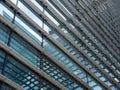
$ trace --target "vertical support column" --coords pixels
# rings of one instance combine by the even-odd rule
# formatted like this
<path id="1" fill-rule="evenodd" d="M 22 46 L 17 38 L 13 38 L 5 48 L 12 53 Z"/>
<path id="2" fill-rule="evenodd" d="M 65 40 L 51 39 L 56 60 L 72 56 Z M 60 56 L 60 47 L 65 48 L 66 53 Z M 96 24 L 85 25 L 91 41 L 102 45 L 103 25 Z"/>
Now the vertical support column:
<path id="1" fill-rule="evenodd" d="M 42 53 L 40 55 L 40 67 L 41 71 L 42 69 L 43 65 L 42 67 L 43 63 L 43 57 L 44 57 Z M 44 48 L 44 35 L 42 33 L 42 38 L 41 47 Z M 42 77 L 38 78 L 40 79 L 39 83 L 40 81 L 40 88 L 39 89 L 41 90 L 43 81 L 42 82 Z M 44 29 L 44 18 L 42 18 L 42 29 Z M 43 14 L 45 10 L 44 9 L 44 3 L 43 6 Z"/>
<path id="2" fill-rule="evenodd" d="M 5 67 L 7 63 L 7 59 L 8 53 L 6 51 L 4 60 L 2 70 L 1 74 L 4 75 L 5 71 Z M 9 35 L 8 42 L 7 41 L 7 46 L 10 46 L 11 39 L 13 31 L 11 28 Z M 18 11 L 14 10 L 14 15 L 12 21 L 12 23 L 14 23 L 16 14 L 18 13 L 16 12 Z M 17 0 L 16 5 L 18 5 L 18 0 Z"/>

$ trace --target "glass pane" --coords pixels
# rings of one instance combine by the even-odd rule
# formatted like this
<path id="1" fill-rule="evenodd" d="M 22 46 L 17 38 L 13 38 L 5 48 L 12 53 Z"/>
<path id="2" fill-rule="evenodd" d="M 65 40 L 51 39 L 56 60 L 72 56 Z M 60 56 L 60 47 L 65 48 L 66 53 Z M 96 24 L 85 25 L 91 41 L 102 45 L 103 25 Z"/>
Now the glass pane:
<path id="1" fill-rule="evenodd" d="M 26 90 L 31 90 L 29 89 L 36 90 L 48 90 L 48 88 L 51 88 L 51 90 L 58 90 L 58 89 L 43 78 L 42 80 L 41 77 L 32 71 L 24 65 L 22 63 L 18 62 L 18 60 L 10 56 L 8 56 L 7 59 L 7 61 L 5 69 L 5 73 L 4 75 L 8 78 L 15 82 L 21 86 Z M 47 89 L 44 89 L 45 88 Z"/>
<path id="2" fill-rule="evenodd" d="M 3 43 L 7 44 L 9 36 L 9 30 L 5 29 L 4 29 L 0 27 L 0 41 L 5 42 Z"/>
<path id="3" fill-rule="evenodd" d="M 13 34 L 10 45 L 11 49 L 12 48 L 21 55 L 29 61 L 33 63 L 35 65 L 39 66 L 40 62 L 40 56 L 39 52 L 38 52 L 32 47 L 33 46 L 29 44 L 23 39 L 19 36 L 15 34 Z"/>
<path id="4" fill-rule="evenodd" d="M 35 41 L 39 44 L 41 45 L 42 39 L 41 34 L 34 28 L 30 25 L 24 20 L 23 21 L 23 17 L 22 19 L 21 17 L 17 15 L 17 17 L 15 19 L 15 25 L 21 30 L 25 33 Z"/>
<path id="5" fill-rule="evenodd" d="M 43 24 L 42 20 L 41 20 L 33 13 L 22 3 L 19 1 L 18 2 L 18 6 L 27 16 L 28 14 L 28 18 L 29 17 L 36 23 L 41 27 L 42 27 L 42 22 Z"/>

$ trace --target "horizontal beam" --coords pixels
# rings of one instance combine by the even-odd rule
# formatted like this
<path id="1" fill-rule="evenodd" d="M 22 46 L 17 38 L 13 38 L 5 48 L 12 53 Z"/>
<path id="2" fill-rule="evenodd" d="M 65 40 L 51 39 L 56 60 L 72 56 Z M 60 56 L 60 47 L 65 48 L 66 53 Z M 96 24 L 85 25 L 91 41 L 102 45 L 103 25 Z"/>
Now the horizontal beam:
<path id="1" fill-rule="evenodd" d="M 12 81 L 6 77 L 0 74 L 0 80 L 5 83 L 9 85 L 17 90 L 25 90 L 23 88 L 16 83 Z"/>

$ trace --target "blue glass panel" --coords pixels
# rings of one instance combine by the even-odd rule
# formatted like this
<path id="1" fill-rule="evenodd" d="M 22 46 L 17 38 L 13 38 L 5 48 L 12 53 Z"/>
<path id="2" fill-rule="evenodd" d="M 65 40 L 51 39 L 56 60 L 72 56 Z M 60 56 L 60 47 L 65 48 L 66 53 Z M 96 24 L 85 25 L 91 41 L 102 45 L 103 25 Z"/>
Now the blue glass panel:
<path id="1" fill-rule="evenodd" d="M 7 44 L 9 36 L 9 31 L 4 29 L 4 31 L 1 27 L 0 29 L 0 41 L 5 42 L 3 43 Z"/>
<path id="2" fill-rule="evenodd" d="M 13 58 L 9 56 L 10 57 L 7 57 L 8 62 L 7 63 L 5 69 L 5 76 L 8 77 L 8 78 L 22 86 L 24 88 L 26 89 L 24 90 L 31 90 L 29 89 L 35 90 L 34 87 L 35 86 L 39 87 L 39 83 L 41 83 L 38 81 L 40 81 L 38 76 L 28 69 L 23 65 L 18 62 L 15 62 L 17 61 Z M 36 83 L 37 81 L 38 83 Z"/>
<path id="3" fill-rule="evenodd" d="M 37 30 L 36 30 L 32 27 L 24 20 L 23 21 L 23 17 L 22 19 L 21 17 L 17 15 L 15 19 L 15 20 L 14 24 L 21 30 L 31 38 L 36 42 L 41 45 L 42 39 L 41 35 L 38 31 L 37 33 Z M 12 17 L 5 12 L 3 14 L 5 18 L 6 18 L 10 21 L 12 21 Z"/>
<path id="4" fill-rule="evenodd" d="M 20 62 L 15 58 L 11 56 L 7 56 L 7 60 L 5 68 L 5 72 L 4 74 L 5 76 L 21 86 L 22 88 L 23 86 L 24 90 L 58 90 L 56 87 L 49 82 L 43 79 L 45 78 L 40 79 L 42 78 L 41 77 L 33 71 Z"/>
<path id="5" fill-rule="evenodd" d="M 33 63 L 35 65 L 39 66 L 40 58 L 40 54 L 31 46 L 33 45 L 28 44 L 25 40 L 15 34 L 13 34 L 10 45 L 11 49 L 12 48 L 21 55 L 29 61 Z"/>
<path id="6" fill-rule="evenodd" d="M 2 72 L 3 62 L 4 62 L 5 54 L 1 49 L 0 52 L 0 74 Z"/>

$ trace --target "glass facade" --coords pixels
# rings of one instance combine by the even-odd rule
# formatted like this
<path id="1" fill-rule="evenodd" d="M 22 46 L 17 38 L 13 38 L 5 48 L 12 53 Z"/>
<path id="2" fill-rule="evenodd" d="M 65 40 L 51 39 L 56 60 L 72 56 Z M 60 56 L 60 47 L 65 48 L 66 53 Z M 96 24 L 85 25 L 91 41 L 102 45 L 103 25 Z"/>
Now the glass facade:
<path id="1" fill-rule="evenodd" d="M 5 83 L 1 81 L 0 82 L 0 89 L 3 90 L 16 90 L 16 89 Z"/>
<path id="2" fill-rule="evenodd" d="M 17 59 L 12 56 L 8 55 L 5 51 L 1 50 L 0 49 L 0 53 L 3 53 L 0 55 L 1 63 L 0 63 L 1 65 L 5 62 L 4 66 L 1 66 L 2 70 L 1 68 L 1 74 L 2 74 L 6 77 L 13 81 L 21 86 L 26 90 L 31 90 L 29 89 L 36 90 L 40 90 L 40 88 L 44 90 L 47 90 L 52 87 L 55 87 L 53 86 L 41 77 L 34 72 L 32 71 L 23 64 L 18 61 Z M 57 88 L 52 88 L 52 90 L 57 90 Z"/>
<path id="3" fill-rule="evenodd" d="M 119 59 L 120 61 L 119 50 L 120 52 L 119 46 L 120 44 L 118 36 L 116 36 L 116 32 L 114 32 L 114 26 L 107 21 L 111 21 L 110 20 L 115 18 L 115 16 L 110 14 L 112 12 L 107 10 L 114 8 L 110 4 L 109 0 L 103 2 L 99 0 L 28 0 L 1 0 L 0 3 L 0 48 L 0 73 L 22 87 L 23 89 L 28 90 L 57 90 L 61 89 L 72 90 L 120 90 L 120 75 L 119 77 L 120 71 L 120 64 Z M 32 70 L 31 67 L 37 68 L 39 72 L 45 73 L 44 77 L 36 71 Z M 29 65 L 25 64 L 20 60 L 25 60 Z M 22 58 L 20 59 L 14 55 L 16 54 Z M 6 48 L 11 50 L 7 52 Z M 11 55 L 11 51 L 13 52 Z M 104 7 L 100 6 L 103 5 Z"/>

